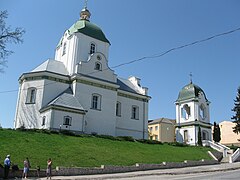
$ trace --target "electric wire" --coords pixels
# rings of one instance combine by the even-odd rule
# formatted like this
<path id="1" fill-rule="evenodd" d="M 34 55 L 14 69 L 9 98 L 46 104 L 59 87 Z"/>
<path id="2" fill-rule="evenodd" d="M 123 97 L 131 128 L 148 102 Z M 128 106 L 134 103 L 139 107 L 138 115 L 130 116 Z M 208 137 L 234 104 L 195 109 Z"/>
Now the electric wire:
<path id="1" fill-rule="evenodd" d="M 218 37 L 223 36 L 234 33 L 234 32 L 239 31 L 240 31 L 240 27 L 237 28 L 232 30 L 217 34 L 214 35 L 203 39 L 194 41 L 190 43 L 182 45 L 175 47 L 172 48 L 161 53 L 154 54 L 149 56 L 146 56 L 133 60 L 123 63 L 110 67 L 104 69 L 103 68 L 101 72 L 110 69 L 114 69 L 127 65 L 135 63 L 141 61 L 149 59 L 153 59 L 161 57 L 174 51 L 178 50 L 191 46 L 198 44 L 214 39 Z M 18 91 L 18 89 L 16 90 L 12 90 L 0 91 L 0 94 L 2 94 L 16 92 Z M 35 86 L 37 87 L 40 89 L 48 85 L 50 85 L 58 82 L 50 82 L 52 83 L 48 83 L 44 85 Z M 99 73 L 99 71 L 93 71 L 84 75 L 90 75 L 95 73 Z M 26 90 L 28 89 L 22 89 L 22 91 Z M 81 75 L 79 76 L 84 76 L 82 75 Z"/>

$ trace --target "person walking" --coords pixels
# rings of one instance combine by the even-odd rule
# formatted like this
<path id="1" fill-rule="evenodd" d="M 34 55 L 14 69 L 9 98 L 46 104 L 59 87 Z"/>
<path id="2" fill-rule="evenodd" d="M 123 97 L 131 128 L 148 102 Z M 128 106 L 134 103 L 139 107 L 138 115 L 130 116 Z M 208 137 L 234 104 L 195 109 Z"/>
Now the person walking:
<path id="1" fill-rule="evenodd" d="M 21 177 L 26 178 L 27 178 L 28 173 L 30 168 L 30 162 L 28 158 L 28 156 L 24 161 L 24 163 L 23 176 Z"/>
<path id="2" fill-rule="evenodd" d="M 46 173 L 47 175 L 47 179 L 50 178 L 51 179 L 52 165 L 52 161 L 50 157 L 47 162 L 47 169 Z"/>
<path id="3" fill-rule="evenodd" d="M 9 170 L 11 165 L 10 155 L 7 155 L 4 161 L 4 179 L 8 179 Z"/>

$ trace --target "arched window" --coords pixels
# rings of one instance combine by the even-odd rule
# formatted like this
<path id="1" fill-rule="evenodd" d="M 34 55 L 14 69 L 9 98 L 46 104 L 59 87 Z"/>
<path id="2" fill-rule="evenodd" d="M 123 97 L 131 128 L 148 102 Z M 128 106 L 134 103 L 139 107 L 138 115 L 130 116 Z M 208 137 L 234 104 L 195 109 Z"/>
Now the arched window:
<path id="1" fill-rule="evenodd" d="M 189 119 L 190 115 L 190 108 L 186 103 L 181 110 L 182 118 L 187 119 L 185 120 Z"/>
<path id="2" fill-rule="evenodd" d="M 204 105 L 202 104 L 201 103 L 199 110 L 199 114 L 202 119 L 205 119 L 206 115 L 206 109 Z"/>
<path id="3" fill-rule="evenodd" d="M 93 69 L 101 71 L 102 70 L 102 66 L 101 63 L 97 62 L 95 64 L 95 68 Z"/>
<path id="4" fill-rule="evenodd" d="M 119 102 L 117 102 L 116 107 L 116 116 L 121 116 L 121 103 Z"/>
<path id="5" fill-rule="evenodd" d="M 131 118 L 134 119 L 138 120 L 139 118 L 139 107 L 137 106 L 132 106 L 132 111 Z"/>
<path id="6" fill-rule="evenodd" d="M 63 123 L 63 125 L 71 126 L 72 121 L 72 117 L 68 116 L 64 116 Z"/>
<path id="7" fill-rule="evenodd" d="M 36 88 L 32 87 L 28 88 L 27 92 L 27 96 L 26 103 L 34 104 L 35 103 L 36 95 L 36 90 L 37 92 Z"/>
<path id="8" fill-rule="evenodd" d="M 92 99 L 91 108 L 97 110 L 101 110 L 101 95 L 97 94 L 92 94 Z"/>
<path id="9" fill-rule="evenodd" d="M 96 49 L 96 45 L 93 43 L 91 43 L 90 46 L 90 54 L 91 54 L 95 53 Z"/>

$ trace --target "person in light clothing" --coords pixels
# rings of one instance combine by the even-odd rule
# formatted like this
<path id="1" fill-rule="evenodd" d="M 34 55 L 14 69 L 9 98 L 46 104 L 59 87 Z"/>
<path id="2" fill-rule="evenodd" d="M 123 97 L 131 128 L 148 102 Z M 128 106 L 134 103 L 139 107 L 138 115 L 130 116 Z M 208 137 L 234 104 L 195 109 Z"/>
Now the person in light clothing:
<path id="1" fill-rule="evenodd" d="M 4 161 L 4 179 L 7 179 L 8 177 L 9 171 L 11 164 L 10 155 L 7 155 Z"/>

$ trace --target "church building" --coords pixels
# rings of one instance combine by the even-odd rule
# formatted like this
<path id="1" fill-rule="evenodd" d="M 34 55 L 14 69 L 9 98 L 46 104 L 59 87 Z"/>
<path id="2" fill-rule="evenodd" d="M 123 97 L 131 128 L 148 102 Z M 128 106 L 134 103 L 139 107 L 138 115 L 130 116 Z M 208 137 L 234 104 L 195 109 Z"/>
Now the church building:
<path id="1" fill-rule="evenodd" d="M 178 98 L 175 103 L 176 105 L 176 141 L 181 143 L 185 143 L 191 145 L 197 145 L 198 143 L 198 138 L 201 138 L 203 140 L 212 140 L 212 134 L 210 121 L 209 106 L 210 103 L 207 98 L 203 90 L 198 86 L 192 83 L 192 79 L 191 82 L 182 88 L 182 89 L 179 93 Z M 200 130 L 201 132 L 198 131 Z"/>
<path id="2" fill-rule="evenodd" d="M 21 127 L 28 128 L 47 129 L 56 131 L 67 130 L 77 133 L 96 134 L 100 134 L 116 136 L 131 136 L 138 139 L 148 139 L 148 103 L 150 99 L 147 88 L 141 86 L 140 79 L 136 77 L 132 76 L 127 79 L 119 78 L 108 65 L 109 60 L 108 56 L 110 44 L 100 27 L 90 22 L 90 18 L 91 14 L 86 6 L 80 13 L 80 19 L 65 31 L 56 48 L 55 55 L 55 59 L 49 59 L 28 73 L 23 73 L 19 79 L 19 91 L 14 126 L 16 129 Z"/>

